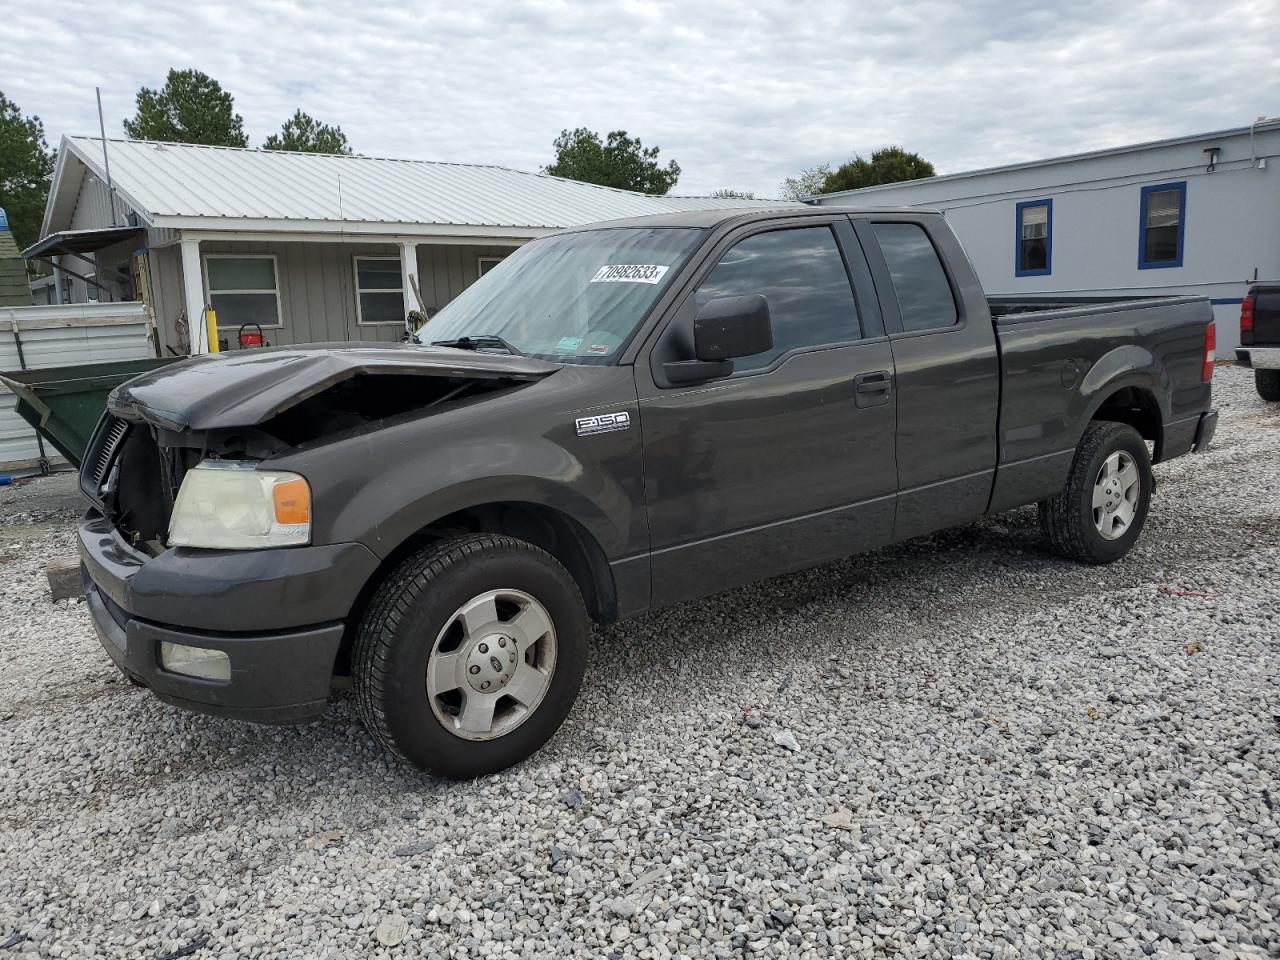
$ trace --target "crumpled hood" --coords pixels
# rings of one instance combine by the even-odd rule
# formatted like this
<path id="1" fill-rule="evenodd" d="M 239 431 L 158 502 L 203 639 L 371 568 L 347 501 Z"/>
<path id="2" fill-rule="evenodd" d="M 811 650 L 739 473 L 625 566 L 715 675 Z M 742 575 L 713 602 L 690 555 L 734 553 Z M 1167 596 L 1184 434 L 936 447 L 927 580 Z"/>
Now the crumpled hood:
<path id="1" fill-rule="evenodd" d="M 266 348 L 200 356 L 136 377 L 111 391 L 107 408 L 118 417 L 146 420 L 171 430 L 208 430 L 257 425 L 347 379 L 370 374 L 530 381 L 540 379 L 561 368 L 557 363 L 527 357 L 407 344 L 385 345 L 328 343 L 291 347 Z"/>

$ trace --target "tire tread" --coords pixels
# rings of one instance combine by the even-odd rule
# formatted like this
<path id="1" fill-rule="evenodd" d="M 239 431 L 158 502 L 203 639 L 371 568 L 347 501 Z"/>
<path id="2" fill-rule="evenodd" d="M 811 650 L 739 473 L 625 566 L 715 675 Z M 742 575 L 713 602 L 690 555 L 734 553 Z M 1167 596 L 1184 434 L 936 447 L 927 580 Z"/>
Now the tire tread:
<path id="1" fill-rule="evenodd" d="M 1111 421 L 1094 421 L 1087 428 L 1078 446 L 1063 491 L 1058 495 L 1039 504 L 1039 520 L 1042 534 L 1052 549 L 1064 557 L 1083 563 L 1095 564 L 1099 561 L 1089 546 L 1089 532 L 1078 508 L 1080 497 L 1091 496 L 1093 480 L 1089 475 L 1094 458 L 1101 450 L 1114 447 L 1127 435 L 1138 436 L 1130 425 Z"/>
<path id="2" fill-rule="evenodd" d="M 1262 399 L 1269 402 L 1280 402 L 1280 370 L 1268 369 L 1255 370 L 1255 384 L 1257 391 Z"/>

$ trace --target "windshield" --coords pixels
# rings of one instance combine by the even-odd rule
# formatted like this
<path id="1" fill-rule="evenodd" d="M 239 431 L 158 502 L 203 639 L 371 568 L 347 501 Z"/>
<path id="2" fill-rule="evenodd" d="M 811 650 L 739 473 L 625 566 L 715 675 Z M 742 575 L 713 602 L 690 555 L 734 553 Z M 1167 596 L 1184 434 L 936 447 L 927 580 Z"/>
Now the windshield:
<path id="1" fill-rule="evenodd" d="M 469 338 L 468 346 L 481 350 L 512 351 L 559 361 L 608 363 L 620 350 L 702 237 L 702 230 L 683 228 L 614 228 L 559 235 L 531 241 L 493 268 L 420 328 L 414 336 L 418 343 L 450 343 Z"/>

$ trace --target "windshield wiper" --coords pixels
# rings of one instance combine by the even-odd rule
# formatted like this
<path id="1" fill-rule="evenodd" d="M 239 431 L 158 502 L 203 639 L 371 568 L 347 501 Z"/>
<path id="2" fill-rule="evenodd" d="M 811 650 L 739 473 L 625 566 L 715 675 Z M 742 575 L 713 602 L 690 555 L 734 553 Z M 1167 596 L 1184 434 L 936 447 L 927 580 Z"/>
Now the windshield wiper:
<path id="1" fill-rule="evenodd" d="M 523 352 L 503 338 L 495 334 L 479 334 L 481 335 L 465 336 L 450 340 L 432 341 L 431 345 L 478 351 L 487 346 L 497 346 L 514 356 L 524 356 Z"/>

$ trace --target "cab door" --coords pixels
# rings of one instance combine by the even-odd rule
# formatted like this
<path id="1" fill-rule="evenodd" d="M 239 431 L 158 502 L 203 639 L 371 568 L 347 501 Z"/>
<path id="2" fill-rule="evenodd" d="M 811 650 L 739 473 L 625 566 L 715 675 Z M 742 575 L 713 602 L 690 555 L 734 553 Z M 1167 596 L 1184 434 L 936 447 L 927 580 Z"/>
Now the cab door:
<path id="1" fill-rule="evenodd" d="M 886 214 L 853 221 L 871 268 L 893 350 L 897 382 L 899 498 L 894 540 L 900 540 L 976 519 L 986 512 L 991 496 L 997 455 L 996 437 L 999 400 L 999 359 L 988 304 L 974 275 L 958 276 L 958 269 L 968 270 L 968 260 L 957 240 L 937 214 Z"/>
<path id="2" fill-rule="evenodd" d="M 896 391 L 892 353 L 882 325 L 869 270 L 848 219 L 807 217 L 749 225 L 724 237 L 636 363 L 640 423 L 644 442 L 644 490 L 652 547 L 653 603 L 663 605 L 809 566 L 890 541 L 893 529 L 896 486 Z M 666 344 L 711 298 L 762 294 L 770 304 L 774 349 L 736 362 L 732 377 L 684 387 L 666 383 L 662 370 Z"/>

